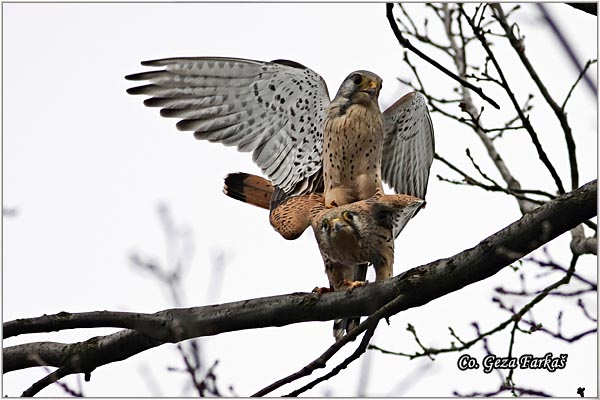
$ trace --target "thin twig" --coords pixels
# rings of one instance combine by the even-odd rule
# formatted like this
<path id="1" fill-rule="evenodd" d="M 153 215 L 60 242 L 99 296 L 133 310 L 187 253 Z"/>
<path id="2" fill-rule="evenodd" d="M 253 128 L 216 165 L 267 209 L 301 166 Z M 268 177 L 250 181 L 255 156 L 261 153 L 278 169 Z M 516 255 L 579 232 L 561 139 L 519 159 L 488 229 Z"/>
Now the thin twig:
<path id="1" fill-rule="evenodd" d="M 536 3 L 537 6 L 553 32 L 567 54 L 569 59 L 577 71 L 581 71 L 582 69 L 579 63 L 572 47 L 568 42 L 565 36 L 564 36 L 552 17 L 543 3 Z M 588 75 L 584 75 L 584 81 L 586 82 L 587 86 L 596 97 L 599 89 L 598 88 Z"/>
<path id="2" fill-rule="evenodd" d="M 586 64 L 578 77 L 570 89 L 566 97 L 561 106 L 561 110 L 564 112 L 566 105 L 572 94 L 575 88 L 576 87 L 591 65 L 596 63 L 598 59 L 593 59 L 595 60 L 587 60 Z"/>
<path id="3" fill-rule="evenodd" d="M 563 194 L 565 191 L 562 181 L 555 168 L 549 159 L 542 146 L 537 135 L 530 122 L 528 117 L 524 115 L 505 77 L 503 72 L 482 31 L 476 27 L 472 19 L 467 15 L 462 6 L 459 4 L 459 9 L 471 27 L 474 33 L 479 40 L 486 52 L 489 58 L 493 64 L 502 82 L 504 88 L 507 94 L 519 116 L 535 147 L 539 158 L 549 171 L 557 186 L 559 193 Z"/>
<path id="4" fill-rule="evenodd" d="M 509 189 L 514 191 L 521 189 L 520 183 L 512 174 L 509 170 L 506 164 L 496 149 L 493 142 L 485 132 L 483 126 L 474 126 L 474 131 L 482 142 L 490 157 Z M 459 75 L 463 76 L 467 76 L 467 66 L 463 63 L 463 59 L 459 54 L 465 50 L 460 48 L 451 31 L 449 32 L 445 23 L 445 30 L 455 54 L 454 61 Z M 461 104 L 461 108 L 470 116 L 473 121 L 478 121 L 478 111 L 472 99 L 469 91 L 462 89 L 463 102 Z M 521 211 L 524 214 L 537 206 L 528 201 L 517 198 L 518 204 Z M 446 16 L 449 12 L 448 3 L 443 3 L 444 16 L 440 16 L 441 20 L 445 22 Z M 461 39 L 464 43 L 462 30 L 460 30 Z M 487 71 L 487 60 L 485 67 Z"/>
<path id="5" fill-rule="evenodd" d="M 450 77 L 458 82 L 463 86 L 468 88 L 473 91 L 497 109 L 500 109 L 499 105 L 493 100 L 483 93 L 482 89 L 475 86 L 455 74 L 440 64 L 423 53 L 412 45 L 409 40 L 404 37 L 398 27 L 395 21 L 392 10 L 393 10 L 393 3 L 386 3 L 386 15 L 392 29 L 397 39 L 402 46 L 407 48 L 432 65 Z"/>
<path id="6" fill-rule="evenodd" d="M 70 366 L 63 366 L 52 372 L 36 382 L 29 388 L 22 393 L 21 397 L 32 397 L 43 389 L 62 378 L 74 372 Z"/>
<path id="7" fill-rule="evenodd" d="M 336 375 L 343 369 L 344 369 L 351 363 L 360 357 L 366 350 L 368 344 L 374 333 L 377 326 L 378 320 L 376 320 L 373 326 L 368 328 L 363 337 L 360 344 L 354 352 L 340 364 L 327 374 L 323 376 L 318 378 L 298 389 L 285 396 L 288 397 L 296 397 L 300 394 L 312 388 L 321 382 L 327 380 Z"/>
<path id="8" fill-rule="evenodd" d="M 525 53 L 525 47 L 523 44 L 523 39 L 515 37 L 513 27 L 517 25 L 510 26 L 505 16 L 501 5 L 498 3 L 490 5 L 494 16 L 503 29 L 511 45 L 517 54 L 523 65 L 538 88 L 547 103 L 553 111 L 557 118 L 563 130 L 564 134 L 569 158 L 571 174 L 571 189 L 577 188 L 579 184 L 579 179 L 576 152 L 576 147 L 571 128 L 569 125 L 568 120 L 563 108 L 556 103 L 529 60 Z M 587 66 L 580 72 L 584 75 Z"/>
<path id="9" fill-rule="evenodd" d="M 397 352 L 385 351 L 378 347 L 373 345 L 369 346 L 369 349 L 379 350 L 387 354 L 391 354 L 408 357 L 410 359 L 421 357 L 453 352 L 459 352 L 467 349 L 485 338 L 490 336 L 506 328 L 512 322 L 521 320 L 525 314 L 557 288 L 565 284 L 568 284 L 573 274 L 579 256 L 573 255 L 568 271 L 561 279 L 550 285 L 517 312 L 513 313 L 510 318 L 495 327 L 484 333 L 479 335 L 470 341 L 464 343 L 460 346 L 451 346 L 447 348 L 428 348 L 420 344 L 424 352 L 417 352 L 413 354 L 409 354 Z"/>
<path id="10" fill-rule="evenodd" d="M 434 158 L 442 162 L 450 168 L 461 175 L 467 184 L 480 187 L 488 191 L 501 192 L 512 196 L 518 199 L 540 205 L 545 203 L 544 201 L 532 199 L 523 195 L 524 194 L 531 194 L 545 196 L 551 199 L 556 197 L 546 192 L 535 190 L 513 189 L 504 188 L 494 181 L 492 181 L 494 185 L 487 185 L 471 177 L 442 157 L 435 153 Z M 451 181 L 438 176 L 438 179 L 457 184 L 462 184 L 462 182 Z"/>

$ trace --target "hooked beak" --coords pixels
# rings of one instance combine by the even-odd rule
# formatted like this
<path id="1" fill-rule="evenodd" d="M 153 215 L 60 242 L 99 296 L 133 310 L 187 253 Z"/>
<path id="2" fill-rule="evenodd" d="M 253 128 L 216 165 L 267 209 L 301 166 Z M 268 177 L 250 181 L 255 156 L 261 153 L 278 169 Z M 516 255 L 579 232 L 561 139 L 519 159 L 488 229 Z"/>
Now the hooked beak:
<path id="1" fill-rule="evenodd" d="M 339 232 L 343 229 L 343 225 L 338 218 L 336 218 L 331 221 L 332 227 L 332 231 L 335 232 Z"/>
<path id="2" fill-rule="evenodd" d="M 364 88 L 360 91 L 368 94 L 372 97 L 374 97 L 377 95 L 378 87 L 377 83 L 373 81 L 372 81 L 368 83 L 368 85 Z"/>

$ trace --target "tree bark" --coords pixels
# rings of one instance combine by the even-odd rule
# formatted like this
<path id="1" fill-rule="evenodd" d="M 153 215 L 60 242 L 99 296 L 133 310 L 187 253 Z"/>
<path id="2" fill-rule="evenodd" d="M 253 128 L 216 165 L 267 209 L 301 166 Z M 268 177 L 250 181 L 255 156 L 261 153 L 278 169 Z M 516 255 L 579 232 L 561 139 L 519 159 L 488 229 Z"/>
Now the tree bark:
<path id="1" fill-rule="evenodd" d="M 195 337 L 213 335 L 232 331 L 284 325 L 309 321 L 322 321 L 371 314 L 396 298 L 393 314 L 413 307 L 417 307 L 493 275 L 510 264 L 597 214 L 597 182 L 593 181 L 578 189 L 556 198 L 528 213 L 512 224 L 485 239 L 475 246 L 453 256 L 411 269 L 391 279 L 368 284 L 351 292 L 342 291 L 323 294 L 299 293 L 247 300 L 230 303 L 182 309 L 170 309 L 151 314 L 107 312 L 85 313 L 60 313 L 55 315 L 4 322 L 4 336 L 87 327 L 120 327 L 129 328 L 110 335 L 92 338 L 84 342 L 69 344 L 49 342 L 30 343 L 4 348 L 4 371 L 7 372 L 40 365 L 40 359 L 50 366 L 67 367 L 71 373 L 82 372 L 88 374 L 99 366 L 124 359 L 148 349 L 169 342 L 173 343 Z"/>

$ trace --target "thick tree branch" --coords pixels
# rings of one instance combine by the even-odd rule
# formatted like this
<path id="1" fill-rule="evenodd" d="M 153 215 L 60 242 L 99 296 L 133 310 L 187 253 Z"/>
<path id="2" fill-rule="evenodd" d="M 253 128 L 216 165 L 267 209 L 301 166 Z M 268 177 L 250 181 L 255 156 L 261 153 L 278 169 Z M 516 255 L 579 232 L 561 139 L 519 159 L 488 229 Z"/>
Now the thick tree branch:
<path id="1" fill-rule="evenodd" d="M 449 258 L 438 260 L 410 270 L 391 279 L 368 284 L 351 292 L 334 292 L 321 295 L 315 294 L 297 293 L 194 308 L 165 310 L 152 315 L 148 320 L 153 321 L 157 318 L 162 321 L 162 331 L 152 333 L 153 338 L 133 330 L 126 329 L 110 335 L 92 338 L 84 342 L 71 344 L 51 343 L 31 343 L 3 348 L 4 371 L 7 372 L 40 365 L 32 355 L 36 355 L 49 365 L 88 374 L 99 366 L 124 359 L 167 342 L 175 342 L 199 336 L 215 335 L 224 332 L 273 326 L 279 326 L 308 321 L 323 321 L 361 315 L 370 315 L 392 301 L 394 306 L 389 315 L 424 304 L 471 284 L 489 277 L 535 249 L 597 214 L 597 182 L 593 181 L 574 191 L 559 197 L 525 215 L 517 221 L 469 249 Z M 46 316 L 15 325 L 15 321 L 5 323 L 13 326 L 13 335 L 44 331 L 39 320 L 47 321 L 47 331 L 76 328 L 81 315 L 85 317 L 81 327 L 89 327 L 90 313 Z M 114 320 L 109 327 L 122 327 L 122 321 Z"/>

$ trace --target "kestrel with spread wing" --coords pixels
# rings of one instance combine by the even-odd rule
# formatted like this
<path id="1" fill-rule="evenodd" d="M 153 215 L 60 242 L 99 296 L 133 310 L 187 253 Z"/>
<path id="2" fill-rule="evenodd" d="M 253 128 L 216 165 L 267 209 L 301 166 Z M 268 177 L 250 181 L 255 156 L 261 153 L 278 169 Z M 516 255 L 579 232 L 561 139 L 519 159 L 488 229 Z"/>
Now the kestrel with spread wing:
<path id="1" fill-rule="evenodd" d="M 127 76 L 130 80 L 149 81 L 149 84 L 128 89 L 128 93 L 150 95 L 144 103 L 148 106 L 161 108 L 161 116 L 179 118 L 177 129 L 193 132 L 196 138 L 236 146 L 241 151 L 252 151 L 254 161 L 271 180 L 273 191 L 269 201 L 271 213 L 288 197 L 312 193 L 323 193 L 326 207 L 340 206 L 369 198 L 382 190 L 382 179 L 397 192 L 424 198 L 434 153 L 433 129 L 424 96 L 416 92 L 408 93 L 382 113 L 377 102 L 383 80 L 372 72 L 356 71 L 348 75 L 341 85 L 334 99 L 330 101 L 326 84 L 320 75 L 296 62 L 284 60 L 265 62 L 233 58 L 202 57 L 198 58 L 175 58 L 150 61 L 141 64 L 161 69 Z M 363 264 L 356 272 L 354 280 L 365 280 L 367 266 Z M 326 262 L 333 269 L 349 269 L 347 265 L 331 260 Z M 403 226 L 396 215 L 392 235 L 397 236 Z"/>
<path id="2" fill-rule="evenodd" d="M 316 193 L 290 197 L 273 209 L 270 216 L 271 225 L 286 239 L 291 240 L 298 238 L 311 225 L 323 259 L 331 290 L 351 289 L 365 283 L 367 264 L 371 263 L 375 270 L 376 280 L 387 279 L 393 275 L 394 249 L 395 233 L 401 231 L 408 222 L 424 204 L 424 200 L 408 195 L 386 195 L 379 191 L 368 199 L 333 208 L 327 207 L 324 196 Z M 269 208 L 269 200 L 274 189 L 269 181 L 261 177 L 243 173 L 236 173 L 226 176 L 224 189 L 225 195 L 262 208 Z M 335 320 L 334 327 L 334 336 L 337 340 L 359 323 L 360 318 Z M 328 291 L 320 287 L 319 292 Z"/>
<path id="3" fill-rule="evenodd" d="M 252 151 L 254 161 L 271 181 L 275 189 L 271 202 L 272 209 L 288 196 L 319 192 L 324 194 L 327 205 L 341 205 L 371 197 L 385 180 L 396 192 L 424 198 L 434 151 L 433 129 L 424 96 L 417 92 L 408 93 L 381 114 L 377 98 L 381 89 L 381 78 L 368 71 L 354 71 L 344 80 L 334 99 L 330 101 L 326 84 L 320 75 L 296 62 L 284 60 L 265 62 L 234 58 L 200 57 L 196 58 L 174 58 L 149 61 L 141 64 L 160 69 L 126 76 L 128 80 L 145 81 L 149 84 L 128 89 L 128 93 L 151 96 L 143 102 L 148 106 L 161 108 L 161 116 L 180 119 L 176 128 L 185 131 L 194 131 L 194 137 L 237 147 L 240 151 Z"/>

